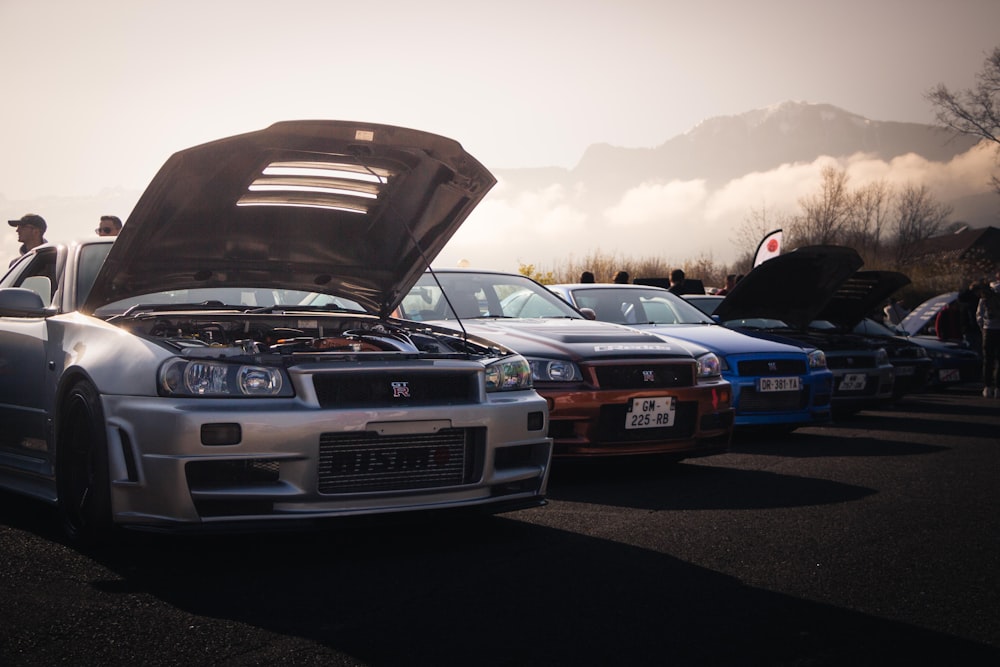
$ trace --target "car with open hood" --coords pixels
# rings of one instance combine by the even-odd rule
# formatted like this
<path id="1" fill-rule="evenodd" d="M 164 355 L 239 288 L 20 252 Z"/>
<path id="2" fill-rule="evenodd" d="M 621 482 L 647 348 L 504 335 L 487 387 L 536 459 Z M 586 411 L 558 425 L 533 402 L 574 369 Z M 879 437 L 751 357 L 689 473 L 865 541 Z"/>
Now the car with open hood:
<path id="1" fill-rule="evenodd" d="M 824 351 L 827 363 L 834 376 L 832 402 L 835 413 L 849 414 L 862 409 L 881 407 L 892 401 L 895 373 L 885 346 L 862 336 L 817 321 L 818 316 L 840 286 L 861 268 L 863 261 L 855 250 L 846 246 L 805 246 L 765 261 L 744 276 L 727 295 L 717 301 L 711 315 L 726 326 L 760 337 L 817 348 Z"/>
<path id="2" fill-rule="evenodd" d="M 168 159 L 137 203 L 118 237 L 40 246 L 21 257 L 0 281 L 0 419 L 0 487 L 54 503 L 71 538 L 98 539 L 117 526 L 168 530 L 272 527 L 360 514 L 463 508 L 497 511 L 543 504 L 551 455 L 546 402 L 533 388 L 528 360 L 502 344 L 465 332 L 392 318 L 390 314 L 495 180 L 459 143 L 437 135 L 393 126 L 335 121 L 290 121 L 180 151 Z"/>
<path id="3" fill-rule="evenodd" d="M 620 324 L 700 345 L 714 352 L 720 361 L 722 375 L 732 386 L 736 427 L 775 430 L 791 430 L 798 427 L 824 423 L 831 420 L 832 373 L 827 369 L 824 352 L 814 347 L 805 347 L 751 336 L 720 325 L 689 302 L 663 288 L 636 284 L 579 283 L 548 285 L 548 289 L 584 312 L 594 312 L 596 319 Z"/>
<path id="4" fill-rule="evenodd" d="M 897 326 L 890 328 L 893 334 L 906 336 L 907 340 L 924 348 L 934 367 L 927 382 L 930 389 L 942 390 L 968 383 L 980 382 L 982 374 L 981 342 L 977 338 L 975 314 L 966 312 L 968 308 L 959 298 L 960 292 L 948 292 L 927 299 L 915 308 Z M 935 332 L 935 319 L 940 312 L 949 306 L 958 309 L 960 318 L 966 318 L 965 333 L 961 339 L 939 339 Z"/>
<path id="5" fill-rule="evenodd" d="M 554 439 L 554 457 L 582 459 L 634 455 L 661 455 L 673 459 L 716 453 L 728 449 L 734 424 L 730 384 L 722 378 L 717 355 L 700 346 L 611 323 L 592 320 L 529 277 L 504 272 L 466 269 L 440 269 L 423 275 L 401 304 L 401 316 L 439 324 L 498 341 L 528 358 L 535 387 L 549 404 L 549 435 Z"/>
<path id="6" fill-rule="evenodd" d="M 836 289 L 811 326 L 817 329 L 823 328 L 841 333 L 852 333 L 870 340 L 872 344 L 884 348 L 894 369 L 893 396 L 898 399 L 906 394 L 926 390 L 933 364 L 925 348 L 879 324 L 869 317 L 893 294 L 912 282 L 907 275 L 894 271 L 871 270 L 856 272 Z"/>

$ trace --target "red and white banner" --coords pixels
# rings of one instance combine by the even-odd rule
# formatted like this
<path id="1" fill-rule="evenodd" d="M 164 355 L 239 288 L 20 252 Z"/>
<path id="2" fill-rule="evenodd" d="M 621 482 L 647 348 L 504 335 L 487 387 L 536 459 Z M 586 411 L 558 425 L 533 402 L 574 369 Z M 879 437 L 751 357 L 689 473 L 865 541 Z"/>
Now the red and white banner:
<path id="1" fill-rule="evenodd" d="M 753 267 L 755 267 L 762 263 L 779 255 L 782 250 L 782 230 L 778 229 L 767 234 L 760 243 L 757 249 L 754 260 Z"/>

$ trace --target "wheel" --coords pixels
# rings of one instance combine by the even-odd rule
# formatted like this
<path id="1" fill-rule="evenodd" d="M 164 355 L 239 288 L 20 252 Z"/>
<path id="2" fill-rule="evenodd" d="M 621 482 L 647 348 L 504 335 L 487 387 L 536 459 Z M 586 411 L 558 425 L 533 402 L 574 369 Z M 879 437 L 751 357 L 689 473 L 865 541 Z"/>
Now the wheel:
<path id="1" fill-rule="evenodd" d="M 110 477 L 108 467 L 107 440 L 103 413 L 96 389 L 84 380 L 75 384 L 66 397 L 59 422 L 56 464 L 56 478 L 59 513 L 66 536 L 72 541 L 88 544 L 95 544 L 108 537 L 111 529 Z"/>

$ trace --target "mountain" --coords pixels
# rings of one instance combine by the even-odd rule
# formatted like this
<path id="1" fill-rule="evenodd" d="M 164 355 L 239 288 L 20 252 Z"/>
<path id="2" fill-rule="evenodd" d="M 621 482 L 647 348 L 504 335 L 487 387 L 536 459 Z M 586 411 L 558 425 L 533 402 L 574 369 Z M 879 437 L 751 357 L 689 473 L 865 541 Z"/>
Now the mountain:
<path id="1" fill-rule="evenodd" d="M 616 201 L 623 191 L 643 183 L 703 180 L 711 190 L 748 174 L 772 171 L 784 165 L 812 162 L 822 156 L 844 158 L 861 153 L 886 162 L 908 154 L 914 154 L 932 162 L 945 162 L 970 150 L 978 142 L 974 138 L 954 135 L 932 125 L 871 120 L 828 104 L 786 102 L 764 109 L 753 110 L 739 115 L 712 118 L 654 148 L 626 148 L 600 144 L 591 145 L 573 169 L 497 169 L 496 174 L 514 189 L 535 189 L 554 184 L 582 186 L 595 206 Z"/>

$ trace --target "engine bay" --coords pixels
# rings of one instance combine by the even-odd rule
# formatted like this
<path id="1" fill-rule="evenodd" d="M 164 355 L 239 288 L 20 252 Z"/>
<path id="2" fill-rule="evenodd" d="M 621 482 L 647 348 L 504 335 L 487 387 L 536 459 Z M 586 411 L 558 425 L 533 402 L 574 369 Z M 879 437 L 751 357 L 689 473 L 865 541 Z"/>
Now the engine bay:
<path id="1" fill-rule="evenodd" d="M 206 349 L 225 356 L 224 348 L 233 353 L 253 355 L 266 354 L 293 355 L 385 353 L 400 354 L 487 354 L 488 350 L 458 333 L 402 320 L 383 320 L 376 317 L 354 314 L 320 315 L 289 313 L 183 312 L 147 312 L 113 318 L 109 322 L 138 335 L 155 340 L 178 351 Z"/>

